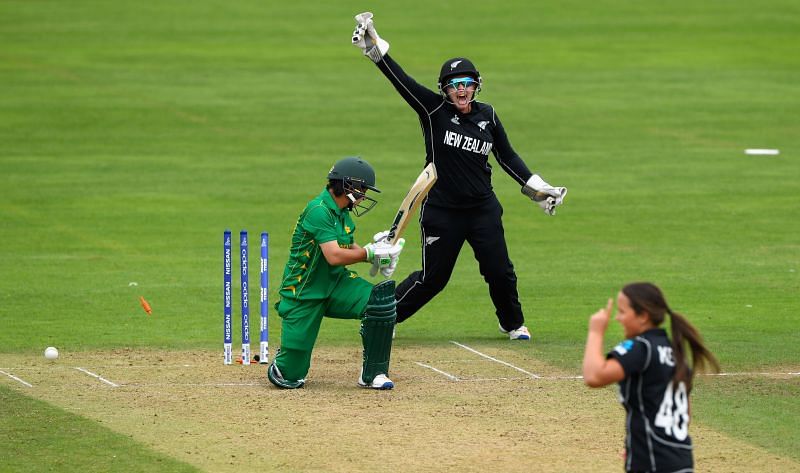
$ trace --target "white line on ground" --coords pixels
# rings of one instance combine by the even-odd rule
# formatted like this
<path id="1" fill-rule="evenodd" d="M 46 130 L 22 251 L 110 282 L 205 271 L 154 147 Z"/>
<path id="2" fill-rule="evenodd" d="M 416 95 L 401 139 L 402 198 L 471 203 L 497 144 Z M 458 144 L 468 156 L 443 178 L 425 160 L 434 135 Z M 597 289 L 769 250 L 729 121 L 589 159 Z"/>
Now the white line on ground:
<path id="1" fill-rule="evenodd" d="M 197 365 L 186 364 L 182 364 L 164 365 L 156 363 L 151 365 L 134 365 L 114 364 L 95 366 L 95 369 L 103 368 L 104 369 L 108 368 L 113 369 L 178 369 L 187 368 L 196 366 Z"/>
<path id="2" fill-rule="evenodd" d="M 468 379 L 464 378 L 459 380 L 461 382 L 487 382 L 510 381 L 524 381 L 533 379 L 527 376 L 525 377 L 509 377 L 487 378 L 474 378 Z"/>
<path id="3" fill-rule="evenodd" d="M 190 387 L 241 387 L 258 386 L 262 387 L 266 385 L 265 383 L 132 383 L 120 385 L 125 388 L 130 387 L 144 387 L 157 386 Z"/>
<path id="4" fill-rule="evenodd" d="M 418 365 L 422 367 L 430 369 L 452 380 L 453 381 L 459 381 L 461 380 L 457 377 L 451 374 L 445 372 L 429 365 L 419 362 L 414 362 Z"/>
<path id="5" fill-rule="evenodd" d="M 727 372 L 729 373 L 724 372 L 720 373 L 699 373 L 700 376 L 717 376 L 721 377 L 734 376 L 800 376 L 800 372 Z"/>
<path id="6" fill-rule="evenodd" d="M 28 387 L 33 387 L 33 385 L 11 374 L 4 371 L 0 370 L 0 373 L 4 374 L 12 379 L 17 381 L 22 384 Z"/>
<path id="7" fill-rule="evenodd" d="M 95 369 L 181 369 L 194 367 L 199 365 L 186 364 L 180 365 L 162 365 L 157 363 L 150 365 L 125 365 L 121 364 L 115 365 L 105 365 L 95 366 Z M 12 370 L 16 371 L 33 370 L 41 370 L 41 366 L 34 365 L 32 366 L 4 367 L 0 367 L 0 370 Z M 46 369 L 51 370 L 66 369 L 64 370 L 75 369 L 67 366 L 48 366 Z"/>
<path id="8" fill-rule="evenodd" d="M 800 376 L 800 372 L 742 372 L 740 373 L 698 373 L 698 376 L 725 377 L 748 376 L 780 377 L 785 376 Z M 537 379 L 544 380 L 582 380 L 583 376 L 578 375 L 574 376 L 538 376 Z M 529 378 L 514 378 L 503 377 L 499 378 L 459 378 L 458 381 L 486 381 L 509 380 L 523 380 Z"/>
<path id="9" fill-rule="evenodd" d="M 462 344 L 455 341 L 451 341 L 451 343 L 476 354 L 480 356 L 503 365 L 510 367 L 516 370 L 526 374 L 536 379 L 541 378 L 539 375 L 529 372 L 521 368 L 504 361 L 495 358 L 488 355 L 482 353 L 472 348 Z"/>
<path id="10" fill-rule="evenodd" d="M 529 377 L 508 377 L 486 378 L 460 378 L 444 371 L 424 363 L 415 361 L 414 363 L 424 368 L 432 370 L 446 377 L 452 381 L 461 382 L 509 381 L 532 379 Z M 536 376 L 535 379 L 546 380 L 570 380 L 583 379 L 583 376 Z"/>
<path id="11" fill-rule="evenodd" d="M 104 378 L 97 374 L 80 367 L 75 367 L 76 370 L 83 372 L 93 377 L 94 377 L 102 382 L 107 384 L 113 387 L 119 387 L 119 385 Z"/>

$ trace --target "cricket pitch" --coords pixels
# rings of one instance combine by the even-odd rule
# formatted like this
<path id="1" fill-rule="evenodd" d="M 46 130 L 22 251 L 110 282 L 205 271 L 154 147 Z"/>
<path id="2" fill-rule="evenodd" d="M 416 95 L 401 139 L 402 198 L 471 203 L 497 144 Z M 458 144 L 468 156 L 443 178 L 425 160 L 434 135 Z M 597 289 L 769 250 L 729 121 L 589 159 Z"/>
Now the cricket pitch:
<path id="1" fill-rule="evenodd" d="M 391 376 L 397 387 L 389 392 L 357 388 L 360 349 L 321 347 L 316 349 L 305 389 L 280 391 L 266 381 L 265 365 L 223 367 L 221 353 L 126 350 L 64 354 L 55 362 L 9 354 L 0 354 L 0 366 L 19 380 L 3 376 L 0 382 L 28 395 L 95 421 L 150 448 L 209 472 L 263 471 L 340 472 L 386 470 L 409 471 L 492 471 L 515 472 L 546 471 L 621 471 L 625 415 L 617 402 L 615 387 L 591 391 L 574 373 L 565 373 L 514 350 L 493 345 L 477 346 L 445 341 L 441 346 L 397 346 L 393 353 Z M 690 429 L 695 443 L 695 458 L 699 471 L 800 471 L 800 464 L 695 423 Z"/>

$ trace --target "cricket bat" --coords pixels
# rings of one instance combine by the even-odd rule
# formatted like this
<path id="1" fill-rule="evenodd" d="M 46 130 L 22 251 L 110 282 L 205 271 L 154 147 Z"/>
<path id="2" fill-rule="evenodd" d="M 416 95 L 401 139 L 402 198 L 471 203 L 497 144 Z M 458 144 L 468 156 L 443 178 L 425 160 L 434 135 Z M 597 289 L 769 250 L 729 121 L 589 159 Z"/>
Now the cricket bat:
<path id="1" fill-rule="evenodd" d="M 431 161 L 423 170 L 403 200 L 396 214 L 392 224 L 389 230 L 389 234 L 386 241 L 391 244 L 394 245 L 404 232 L 409 222 L 432 187 L 437 179 L 437 175 L 435 166 Z"/>
<path id="2" fill-rule="evenodd" d="M 400 239 L 411 218 L 419 207 L 436 181 L 437 177 L 436 169 L 434 164 L 430 162 L 423 170 L 403 200 L 396 214 L 385 241 L 393 246 Z M 378 269 L 378 265 L 376 261 L 370 270 L 370 276 L 376 276 Z"/>

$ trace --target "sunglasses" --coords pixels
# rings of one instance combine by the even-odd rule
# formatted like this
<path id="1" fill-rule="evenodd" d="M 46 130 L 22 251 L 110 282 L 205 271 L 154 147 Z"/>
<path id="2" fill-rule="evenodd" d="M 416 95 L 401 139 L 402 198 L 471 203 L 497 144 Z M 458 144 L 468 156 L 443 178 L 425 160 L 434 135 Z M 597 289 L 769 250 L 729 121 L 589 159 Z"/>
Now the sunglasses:
<path id="1" fill-rule="evenodd" d="M 477 87 L 478 83 L 477 81 L 470 77 L 463 77 L 461 78 L 454 78 L 447 82 L 446 86 L 447 88 L 451 87 L 456 90 L 461 84 L 465 88 L 473 87 Z"/>

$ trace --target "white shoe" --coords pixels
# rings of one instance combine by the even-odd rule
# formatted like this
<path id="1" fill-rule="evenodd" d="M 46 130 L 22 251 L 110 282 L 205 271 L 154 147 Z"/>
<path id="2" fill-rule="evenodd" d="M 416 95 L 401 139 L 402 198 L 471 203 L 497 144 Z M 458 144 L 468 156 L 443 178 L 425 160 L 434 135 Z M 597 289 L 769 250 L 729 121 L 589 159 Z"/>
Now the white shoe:
<path id="1" fill-rule="evenodd" d="M 394 383 L 384 374 L 378 374 L 369 385 L 363 381 L 361 377 L 359 377 L 358 384 L 362 387 L 381 390 L 388 390 L 393 389 Z"/>
<path id="2" fill-rule="evenodd" d="M 522 325 L 518 329 L 507 331 L 501 326 L 499 326 L 500 333 L 508 334 L 510 340 L 530 340 L 531 338 L 530 332 L 526 326 Z"/>

